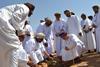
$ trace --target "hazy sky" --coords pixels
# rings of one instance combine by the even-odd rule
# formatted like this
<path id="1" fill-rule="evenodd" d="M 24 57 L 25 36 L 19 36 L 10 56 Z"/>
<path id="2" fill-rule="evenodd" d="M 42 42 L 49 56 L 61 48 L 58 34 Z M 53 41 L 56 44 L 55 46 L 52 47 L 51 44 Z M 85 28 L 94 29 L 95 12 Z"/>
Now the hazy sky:
<path id="1" fill-rule="evenodd" d="M 45 19 L 43 18 L 48 17 L 52 19 L 53 21 L 54 19 L 54 13 L 56 12 L 60 12 L 62 14 L 62 18 L 66 20 L 66 18 L 64 14 L 63 13 L 64 10 L 69 9 L 73 11 L 76 15 L 80 17 L 80 14 L 83 13 L 87 14 L 88 15 L 93 15 L 93 12 L 91 7 L 96 4 L 100 4 L 100 0 L 0 0 L 0 8 L 5 6 L 17 3 L 21 3 L 28 2 L 32 3 L 36 6 L 35 11 L 34 11 L 32 16 L 30 18 L 30 22 L 32 26 L 34 31 L 35 31 L 35 30 L 37 27 L 41 19 Z"/>

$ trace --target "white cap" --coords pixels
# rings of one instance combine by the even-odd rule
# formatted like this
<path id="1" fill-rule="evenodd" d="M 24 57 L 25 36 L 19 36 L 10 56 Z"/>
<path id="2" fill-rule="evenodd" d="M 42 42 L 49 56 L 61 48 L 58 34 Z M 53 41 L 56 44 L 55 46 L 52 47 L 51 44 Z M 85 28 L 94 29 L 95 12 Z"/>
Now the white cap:
<path id="1" fill-rule="evenodd" d="M 44 38 L 45 36 L 45 34 L 43 33 L 38 33 L 34 36 L 37 38 Z"/>

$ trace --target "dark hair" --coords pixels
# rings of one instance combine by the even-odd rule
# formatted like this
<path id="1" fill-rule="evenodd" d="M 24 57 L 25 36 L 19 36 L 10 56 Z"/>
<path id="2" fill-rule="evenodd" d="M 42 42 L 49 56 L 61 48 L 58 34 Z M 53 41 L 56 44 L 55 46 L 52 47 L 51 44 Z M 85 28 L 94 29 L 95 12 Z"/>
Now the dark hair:
<path id="1" fill-rule="evenodd" d="M 64 13 L 65 15 L 66 12 L 70 12 L 70 10 L 65 10 Z"/>
<path id="2" fill-rule="evenodd" d="M 59 35 L 61 38 L 67 35 L 67 32 L 61 32 Z"/>
<path id="3" fill-rule="evenodd" d="M 33 4 L 29 3 L 24 3 L 29 9 L 33 11 L 35 8 L 35 6 Z"/>
<path id="4" fill-rule="evenodd" d="M 44 20 L 40 20 L 40 23 L 44 22 Z"/>
<path id="5" fill-rule="evenodd" d="M 88 16 L 88 18 L 92 20 L 93 18 L 93 16 Z"/>
<path id="6" fill-rule="evenodd" d="M 91 8 L 95 9 L 95 8 L 99 9 L 99 6 L 97 5 L 95 5 Z"/>
<path id="7" fill-rule="evenodd" d="M 81 17 L 84 16 L 86 17 L 87 16 L 83 13 L 82 12 Z"/>

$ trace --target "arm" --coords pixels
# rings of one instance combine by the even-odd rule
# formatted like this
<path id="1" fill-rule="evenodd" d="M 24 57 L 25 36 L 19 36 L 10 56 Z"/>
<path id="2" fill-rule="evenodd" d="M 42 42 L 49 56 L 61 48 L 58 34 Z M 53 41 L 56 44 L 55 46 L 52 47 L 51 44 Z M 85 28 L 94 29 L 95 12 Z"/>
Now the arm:
<path id="1" fill-rule="evenodd" d="M 78 17 L 75 16 L 75 19 L 77 30 L 79 36 L 83 36 L 82 35 L 81 25 L 80 25 Z"/>

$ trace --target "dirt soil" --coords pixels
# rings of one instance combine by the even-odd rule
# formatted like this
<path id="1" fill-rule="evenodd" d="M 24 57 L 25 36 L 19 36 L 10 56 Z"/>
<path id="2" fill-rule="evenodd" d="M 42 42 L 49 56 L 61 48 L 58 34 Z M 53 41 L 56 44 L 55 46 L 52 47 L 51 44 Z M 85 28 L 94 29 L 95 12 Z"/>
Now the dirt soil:
<path id="1" fill-rule="evenodd" d="M 88 53 L 83 55 L 83 57 L 81 57 L 81 61 L 77 63 L 71 65 L 68 67 L 100 67 L 100 54 L 98 54 L 95 52 L 93 53 Z M 40 64 L 40 67 L 59 67 L 63 67 L 63 65 L 59 60 L 55 58 L 56 62 L 55 64 L 55 61 L 49 61 L 46 63 L 42 63 L 42 66 Z"/>
<path id="2" fill-rule="evenodd" d="M 84 55 L 85 56 L 81 58 L 81 62 L 77 64 L 70 66 L 73 67 L 100 67 L 100 54 L 98 54 L 94 52 L 95 53 L 88 53 Z"/>
<path id="3" fill-rule="evenodd" d="M 81 57 L 81 61 L 77 63 L 70 65 L 70 67 L 100 67 L 100 54 L 98 54 L 94 52 L 94 53 L 88 53 L 83 55 L 83 57 Z M 61 62 L 58 59 L 56 59 L 56 64 L 55 61 L 48 61 L 47 63 L 42 64 L 42 66 L 39 67 L 63 67 L 63 64 L 61 64 Z M 66 67 L 68 67 L 67 65 Z M 48 64 L 47 64 L 48 63 Z"/>

